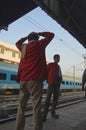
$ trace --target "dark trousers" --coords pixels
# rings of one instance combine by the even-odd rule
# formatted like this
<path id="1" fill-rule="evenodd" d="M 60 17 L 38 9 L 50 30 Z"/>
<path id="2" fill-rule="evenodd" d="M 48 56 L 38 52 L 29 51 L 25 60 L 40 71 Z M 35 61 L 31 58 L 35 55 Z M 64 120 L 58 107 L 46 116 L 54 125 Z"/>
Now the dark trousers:
<path id="1" fill-rule="evenodd" d="M 56 84 L 48 85 L 47 96 L 45 102 L 43 114 L 45 119 L 47 117 L 49 106 L 50 106 L 51 96 L 53 93 L 53 98 L 52 105 L 51 114 L 56 112 L 55 111 L 55 110 L 58 103 L 59 91 L 60 87 L 60 83 Z"/>

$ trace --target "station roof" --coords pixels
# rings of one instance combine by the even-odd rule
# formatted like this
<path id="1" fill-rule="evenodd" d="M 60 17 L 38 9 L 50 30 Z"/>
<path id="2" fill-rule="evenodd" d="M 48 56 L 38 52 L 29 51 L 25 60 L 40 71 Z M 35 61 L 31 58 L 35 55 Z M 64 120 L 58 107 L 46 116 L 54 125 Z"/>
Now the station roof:
<path id="1" fill-rule="evenodd" d="M 8 25 L 10 24 L 24 15 L 34 9 L 38 6 L 39 6 L 49 15 L 55 20 L 65 29 L 73 36 L 86 48 L 86 15 L 86 0 L 0 0 L 0 29 L 7 29 Z"/>
<path id="2" fill-rule="evenodd" d="M 37 7 L 37 5 L 31 0 L 0 0 L 0 31 L 2 29 L 6 29 L 7 30 L 9 24 L 13 23 L 15 21 L 27 13 L 31 11 Z"/>

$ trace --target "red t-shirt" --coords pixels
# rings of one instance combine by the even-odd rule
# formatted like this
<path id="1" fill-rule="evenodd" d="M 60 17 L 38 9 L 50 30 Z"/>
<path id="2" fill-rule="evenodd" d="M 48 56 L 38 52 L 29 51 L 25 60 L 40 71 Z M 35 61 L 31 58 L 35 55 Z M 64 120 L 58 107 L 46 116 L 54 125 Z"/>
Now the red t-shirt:
<path id="1" fill-rule="evenodd" d="M 54 34 L 52 33 L 46 32 L 42 32 L 44 33 L 40 33 L 41 35 L 45 37 L 45 38 L 40 40 L 34 41 L 31 42 L 26 45 L 26 53 L 24 58 L 21 58 L 21 60 L 19 66 L 18 72 L 17 79 L 18 82 L 23 81 L 38 80 L 42 80 L 47 78 L 47 72 L 46 63 L 45 50 L 46 46 L 47 46 L 54 36 Z M 17 48 L 21 51 L 21 47 L 22 43 L 27 39 L 23 38 L 19 40 L 16 44 Z"/>

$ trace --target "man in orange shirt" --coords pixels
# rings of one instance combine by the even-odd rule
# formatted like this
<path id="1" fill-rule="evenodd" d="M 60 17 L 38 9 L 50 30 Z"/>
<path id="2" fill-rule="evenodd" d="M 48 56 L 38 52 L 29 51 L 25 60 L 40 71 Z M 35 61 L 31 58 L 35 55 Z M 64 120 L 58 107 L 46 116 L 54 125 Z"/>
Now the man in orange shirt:
<path id="1" fill-rule="evenodd" d="M 25 118 L 24 114 L 27 102 L 30 97 L 31 94 L 32 98 L 33 110 L 34 130 L 41 130 L 43 129 L 42 125 L 41 108 L 41 101 L 43 90 L 43 80 L 45 80 L 47 76 L 47 69 L 46 64 L 45 49 L 46 47 L 50 42 L 53 39 L 54 35 L 53 33 L 47 32 L 38 32 L 40 33 L 33 32 L 26 37 L 22 38 L 17 42 L 16 43 L 17 48 L 19 49 L 22 54 L 22 55 L 19 66 L 18 70 L 17 81 L 18 82 L 20 82 L 20 90 L 19 97 L 20 95 L 19 105 L 18 109 L 16 122 L 17 124 L 17 130 L 24 130 L 25 122 Z M 26 40 L 28 40 L 28 44 L 24 44 L 22 43 Z M 39 37 L 42 36 L 43 38 L 39 40 Z"/>
<path id="2" fill-rule="evenodd" d="M 58 99 L 59 95 L 60 85 L 62 81 L 62 74 L 60 66 L 59 67 L 58 63 L 60 60 L 60 55 L 56 54 L 53 58 L 54 58 L 54 62 L 52 62 L 47 65 L 48 75 L 47 79 L 48 87 L 47 96 L 45 102 L 43 114 L 43 120 L 46 121 L 47 113 L 48 115 L 48 110 L 50 105 L 50 101 L 52 93 L 53 93 L 53 100 L 52 105 L 51 116 L 55 118 L 59 118 L 58 114 L 57 116 L 55 112 L 55 111 L 57 103 L 58 103 Z"/>

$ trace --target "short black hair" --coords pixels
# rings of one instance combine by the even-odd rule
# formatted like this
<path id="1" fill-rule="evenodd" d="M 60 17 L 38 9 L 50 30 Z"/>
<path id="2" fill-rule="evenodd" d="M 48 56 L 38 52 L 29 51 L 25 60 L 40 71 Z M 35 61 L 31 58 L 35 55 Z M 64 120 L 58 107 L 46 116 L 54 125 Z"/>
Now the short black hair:
<path id="1" fill-rule="evenodd" d="M 39 38 L 39 36 L 35 33 L 31 33 L 28 35 L 28 39 L 29 41 L 32 40 L 38 40 Z"/>
<path id="2" fill-rule="evenodd" d="M 60 57 L 60 55 L 59 54 L 55 54 L 53 57 L 55 60 L 56 57 Z"/>

